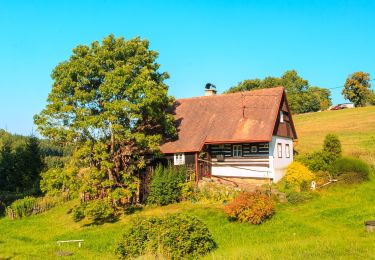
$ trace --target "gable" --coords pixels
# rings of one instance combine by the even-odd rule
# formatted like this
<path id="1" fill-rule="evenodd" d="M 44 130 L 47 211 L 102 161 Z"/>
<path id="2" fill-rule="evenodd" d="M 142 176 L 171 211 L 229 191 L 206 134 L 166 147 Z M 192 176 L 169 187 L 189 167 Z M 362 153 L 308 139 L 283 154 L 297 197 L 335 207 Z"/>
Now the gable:
<path id="1" fill-rule="evenodd" d="M 289 108 L 286 95 L 284 93 L 282 98 L 278 115 L 275 125 L 273 135 L 290 138 L 293 139 L 297 139 L 297 136 L 292 117 L 291 112 Z M 283 120 L 280 119 L 281 115 L 280 111 L 282 112 Z"/>

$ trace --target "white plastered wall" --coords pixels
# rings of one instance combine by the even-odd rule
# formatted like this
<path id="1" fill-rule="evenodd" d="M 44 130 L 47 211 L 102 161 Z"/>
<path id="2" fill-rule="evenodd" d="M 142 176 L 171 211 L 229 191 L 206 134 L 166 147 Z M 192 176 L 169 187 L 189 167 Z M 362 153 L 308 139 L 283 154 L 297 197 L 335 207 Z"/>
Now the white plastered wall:
<path id="1" fill-rule="evenodd" d="M 286 169 L 291 162 L 293 162 L 293 140 L 289 138 L 274 136 L 273 135 L 272 141 L 270 145 L 270 157 L 273 157 L 273 165 L 269 164 L 271 165 L 269 166 L 273 168 L 273 180 L 274 182 L 278 182 L 285 174 Z M 277 147 L 278 142 L 279 144 L 280 142 L 282 149 L 282 155 L 280 159 L 279 157 Z M 290 155 L 288 159 L 286 156 L 286 144 L 289 144 L 289 153 Z"/>

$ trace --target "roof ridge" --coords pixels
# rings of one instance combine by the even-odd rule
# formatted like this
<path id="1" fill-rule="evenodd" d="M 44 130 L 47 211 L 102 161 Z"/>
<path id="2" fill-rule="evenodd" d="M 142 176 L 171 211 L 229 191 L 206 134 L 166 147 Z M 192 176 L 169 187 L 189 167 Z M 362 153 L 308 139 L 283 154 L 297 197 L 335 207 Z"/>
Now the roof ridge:
<path id="1" fill-rule="evenodd" d="M 206 96 L 198 96 L 194 97 L 180 98 L 176 99 L 176 101 L 181 100 L 196 99 L 209 98 L 213 98 L 230 96 L 234 95 L 247 94 L 251 92 L 258 92 L 260 91 L 280 89 L 280 88 L 284 90 L 284 87 L 282 86 L 276 86 L 278 87 L 267 88 L 250 90 L 246 91 L 241 91 L 233 93 L 224 93 L 216 95 Z"/>

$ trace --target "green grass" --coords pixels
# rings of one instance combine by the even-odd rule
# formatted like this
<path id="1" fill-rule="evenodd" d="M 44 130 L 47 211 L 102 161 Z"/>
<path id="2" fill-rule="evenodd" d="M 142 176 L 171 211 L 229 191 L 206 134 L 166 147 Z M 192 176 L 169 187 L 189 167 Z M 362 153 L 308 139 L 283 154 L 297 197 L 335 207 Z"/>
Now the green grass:
<path id="1" fill-rule="evenodd" d="M 323 141 L 326 134 L 333 133 L 338 135 L 342 144 L 344 154 L 361 158 L 370 164 L 375 166 L 375 106 L 359 108 L 333 111 L 327 111 L 297 115 L 293 117 L 298 137 L 298 142 L 296 146 L 297 152 L 306 153 L 317 150 L 322 148 Z"/>
<path id="2" fill-rule="evenodd" d="M 294 206 L 286 204 L 278 206 L 276 215 L 270 220 L 258 226 L 229 222 L 223 213 L 221 205 L 202 203 L 193 204 L 188 202 L 155 208 L 147 208 L 130 216 L 122 217 L 117 223 L 110 223 L 99 226 L 84 226 L 85 223 L 74 223 L 67 212 L 76 202 L 70 202 L 39 215 L 19 220 L 11 220 L 6 218 L 0 219 L 0 258 L 24 259 L 57 258 L 55 253 L 60 250 L 74 253 L 69 259 L 113 259 L 112 248 L 113 243 L 120 235 L 123 229 L 131 218 L 141 216 L 159 215 L 174 212 L 183 212 L 196 216 L 207 224 L 215 239 L 218 244 L 218 248 L 204 258 L 209 259 L 324 259 L 331 258 L 340 259 L 368 259 L 375 258 L 375 234 L 365 233 L 364 228 L 364 221 L 375 218 L 375 208 L 373 202 L 375 195 L 375 181 L 372 177 L 372 180 L 359 185 L 347 186 L 333 186 L 326 190 L 321 191 L 318 197 L 309 202 Z M 77 244 L 57 246 L 56 240 L 85 239 L 83 248 L 78 248 Z"/>

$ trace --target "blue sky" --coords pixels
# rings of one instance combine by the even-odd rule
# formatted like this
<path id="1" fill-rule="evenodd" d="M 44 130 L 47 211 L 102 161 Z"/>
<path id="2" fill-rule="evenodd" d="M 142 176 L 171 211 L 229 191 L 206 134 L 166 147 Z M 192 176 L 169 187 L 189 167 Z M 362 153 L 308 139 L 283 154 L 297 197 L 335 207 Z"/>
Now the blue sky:
<path id="1" fill-rule="evenodd" d="M 202 95 L 205 83 L 210 82 L 215 84 L 221 92 L 245 79 L 269 76 L 280 76 L 285 70 L 294 69 L 312 85 L 330 88 L 342 86 L 350 73 L 361 70 L 371 73 L 371 78 L 375 77 L 375 1 L 181 1 L 45 1 L 22 1 L 0 0 L 0 127 L 14 133 L 29 134 L 34 128 L 32 116 L 44 108 L 52 83 L 50 76 L 52 69 L 60 62 L 69 58 L 72 48 L 79 44 L 88 44 L 95 40 L 99 40 L 111 33 L 128 38 L 139 36 L 146 38 L 151 42 L 151 48 L 159 52 L 158 62 L 162 65 L 161 70 L 169 73 L 171 77 L 166 83 L 170 86 L 170 94 L 178 98 Z M 342 102 L 341 89 L 332 90 L 334 103 Z"/>

